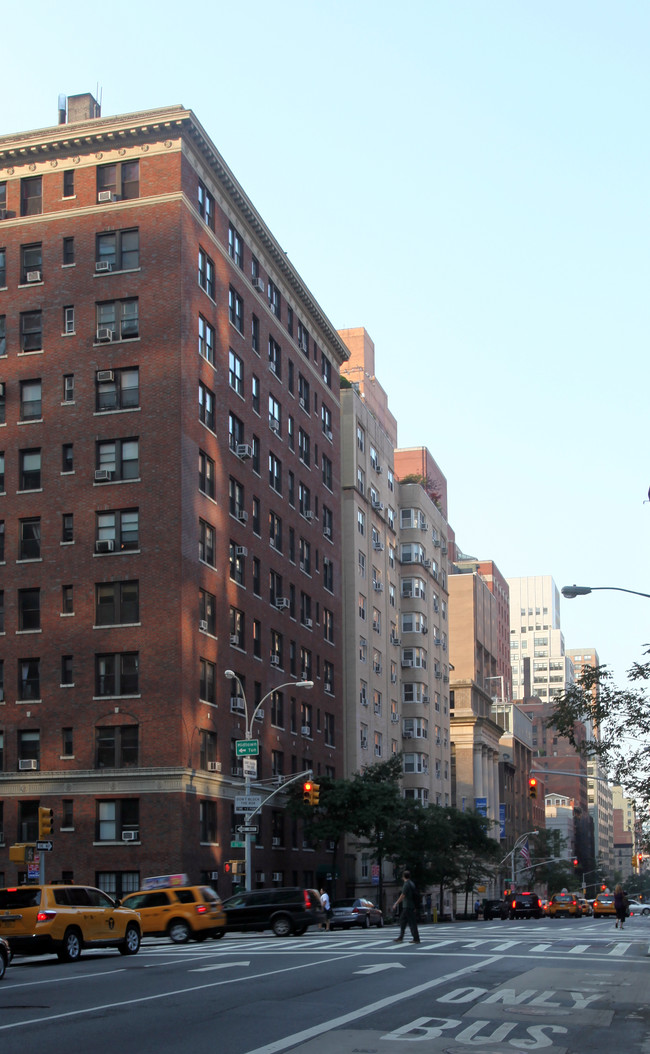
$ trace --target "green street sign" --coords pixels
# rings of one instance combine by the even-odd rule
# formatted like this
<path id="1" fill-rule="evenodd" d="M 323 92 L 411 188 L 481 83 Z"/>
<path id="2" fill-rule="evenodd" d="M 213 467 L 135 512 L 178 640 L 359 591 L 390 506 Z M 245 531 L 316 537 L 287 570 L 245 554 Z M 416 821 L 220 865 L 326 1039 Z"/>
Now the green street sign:
<path id="1" fill-rule="evenodd" d="M 236 756 L 239 757 L 251 756 L 255 757 L 259 755 L 259 740 L 255 739 L 249 739 L 236 741 Z"/>
<path id="2" fill-rule="evenodd" d="M 232 848 L 245 848 L 245 842 L 243 841 L 233 840 L 230 844 L 231 849 Z"/>

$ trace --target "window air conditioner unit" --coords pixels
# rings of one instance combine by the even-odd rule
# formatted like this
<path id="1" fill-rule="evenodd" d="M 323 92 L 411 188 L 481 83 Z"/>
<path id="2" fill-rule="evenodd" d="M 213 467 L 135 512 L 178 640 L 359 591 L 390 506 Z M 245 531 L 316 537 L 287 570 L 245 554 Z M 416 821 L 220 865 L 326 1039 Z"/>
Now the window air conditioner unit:
<path id="1" fill-rule="evenodd" d="M 221 772 L 221 762 L 213 761 L 209 761 L 207 765 L 208 771 L 215 772 Z"/>
<path id="2" fill-rule="evenodd" d="M 379 541 L 373 541 L 372 546 L 374 551 L 384 551 L 385 546 L 383 542 Z"/>
<path id="3" fill-rule="evenodd" d="M 123 830 L 122 833 L 122 841 L 135 841 L 139 840 L 139 830 Z"/>
<path id="4" fill-rule="evenodd" d="M 301 408 L 306 409 L 306 401 L 304 396 L 300 396 L 299 399 L 299 404 Z"/>
<path id="5" fill-rule="evenodd" d="M 324 684 L 324 691 L 332 694 L 333 688 L 332 682 L 325 681 Z"/>
<path id="6" fill-rule="evenodd" d="M 95 551 L 98 553 L 104 553 L 113 552 L 115 543 L 113 539 L 98 539 L 95 544 Z"/>
<path id="7" fill-rule="evenodd" d="M 243 460 L 251 458 L 253 453 L 251 444 L 242 443 L 237 445 L 236 452 L 238 457 Z"/>
<path id="8" fill-rule="evenodd" d="M 403 734 L 403 738 L 412 738 L 413 734 L 412 731 L 403 731 L 402 736 Z"/>
<path id="9" fill-rule="evenodd" d="M 96 372 L 96 379 L 98 383 L 108 383 L 114 381 L 114 370 L 101 370 Z"/>
<path id="10" fill-rule="evenodd" d="M 423 566 L 427 569 L 431 567 L 431 560 L 429 559 L 424 559 L 422 560 Z"/>
<path id="11" fill-rule="evenodd" d="M 96 332 L 96 342 L 111 342 L 114 335 L 112 329 L 105 327 L 99 327 Z"/>
<path id="12" fill-rule="evenodd" d="M 4 220 L 5 219 L 9 216 L 9 210 L 5 208 L 1 208 L 3 209 L 0 209 L 0 220 Z"/>
<path id="13" fill-rule="evenodd" d="M 39 770 L 39 761 L 35 759 L 20 759 L 18 766 L 19 770 L 23 771 L 30 770 Z"/>
<path id="14" fill-rule="evenodd" d="M 207 620 L 199 620 L 198 626 L 200 631 L 207 631 L 208 627 L 208 623 Z"/>
<path id="15" fill-rule="evenodd" d="M 445 545 L 446 546 L 442 546 L 441 551 L 443 555 L 447 555 L 448 549 L 449 548 Z"/>
<path id="16" fill-rule="evenodd" d="M 433 546 L 437 548 L 441 548 L 441 543 L 440 539 L 434 537 L 433 542 Z"/>
<path id="17" fill-rule="evenodd" d="M 362 749 L 367 749 L 368 745 L 368 741 L 366 737 L 362 737 L 360 741 L 361 750 Z"/>
<path id="18" fill-rule="evenodd" d="M 233 712 L 245 712 L 245 707 L 243 698 L 239 696 L 234 696 L 230 698 L 231 710 Z"/>
<path id="19" fill-rule="evenodd" d="M 269 370 L 275 374 L 277 374 L 277 370 L 275 362 L 271 360 L 270 362 L 269 360 Z"/>
<path id="20" fill-rule="evenodd" d="M 384 511 L 384 503 L 378 500 L 372 500 L 371 504 L 373 509 L 377 511 Z"/>
<path id="21" fill-rule="evenodd" d="M 31 271 L 26 273 L 26 282 L 31 283 L 40 282 L 42 277 L 41 272 L 39 271 Z"/>
<path id="22" fill-rule="evenodd" d="M 270 429 L 274 434 L 279 435 L 280 433 L 280 428 L 279 421 L 275 418 L 271 418 L 269 421 L 269 425 Z"/>
<path id="23" fill-rule="evenodd" d="M 248 551 L 247 547 L 243 546 L 235 546 L 235 555 L 244 557 L 248 555 Z"/>
<path id="24" fill-rule="evenodd" d="M 290 605 L 289 599 L 285 597 L 276 597 L 275 604 L 276 608 L 280 610 L 288 609 Z"/>
<path id="25" fill-rule="evenodd" d="M 374 581 L 373 584 L 374 591 L 378 592 L 379 593 L 383 592 L 383 583 L 379 581 Z"/>
<path id="26" fill-rule="evenodd" d="M 373 669 L 375 673 L 380 674 L 382 670 L 382 668 L 381 664 L 376 662 L 377 663 L 373 663 Z"/>
<path id="27" fill-rule="evenodd" d="M 113 202 L 117 200 L 117 196 L 111 191 L 106 190 L 98 193 L 98 203 L 109 203 Z"/>
<path id="28" fill-rule="evenodd" d="M 332 531 L 330 527 L 326 526 L 323 529 L 323 536 L 327 538 L 331 538 L 332 535 Z"/>
<path id="29" fill-rule="evenodd" d="M 248 513 L 244 510 L 240 510 L 238 514 L 238 518 L 240 522 L 245 523 L 248 521 Z"/>
<path id="30" fill-rule="evenodd" d="M 300 350 L 306 352 L 308 349 L 307 343 L 304 338 L 300 338 L 298 342 L 298 346 Z"/>
<path id="31" fill-rule="evenodd" d="M 110 481 L 113 475 L 112 470 L 104 469 L 96 469 L 94 475 L 95 481 Z"/>
<path id="32" fill-rule="evenodd" d="M 280 659 L 278 655 L 272 655 L 270 658 L 270 664 L 274 666 L 279 666 L 280 664 Z"/>
<path id="33" fill-rule="evenodd" d="M 301 734 L 305 736 L 310 736 L 311 734 L 311 726 L 306 725 L 301 727 Z"/>
<path id="34" fill-rule="evenodd" d="M 424 626 L 422 626 L 421 629 L 421 633 L 424 635 L 428 634 L 428 627 Z"/>
<path id="35" fill-rule="evenodd" d="M 101 260 L 96 262 L 95 268 L 96 272 L 107 272 L 113 270 L 113 264 L 109 261 L 105 260 Z"/>
<path id="36" fill-rule="evenodd" d="M 391 713 L 391 723 L 398 723 L 399 721 L 399 716 L 397 713 L 393 713 L 392 715 Z"/>
<path id="37" fill-rule="evenodd" d="M 275 847 L 279 847 L 281 844 L 281 838 L 278 836 L 273 836 L 272 839 L 272 846 Z"/>
<path id="38" fill-rule="evenodd" d="M 442 674 L 441 671 L 437 670 L 435 672 L 435 677 L 436 679 L 440 679 L 442 678 Z"/>
<path id="39" fill-rule="evenodd" d="M 231 634 L 230 637 L 230 644 L 233 646 L 239 646 L 240 642 L 240 638 L 238 634 Z"/>
<path id="40" fill-rule="evenodd" d="M 422 696 L 421 700 L 422 704 L 427 705 L 429 704 L 430 700 L 428 695 L 422 695 Z"/>
<path id="41" fill-rule="evenodd" d="M 411 659 L 402 658 L 401 663 L 402 667 L 405 668 L 409 668 L 413 667 L 413 660 Z"/>
<path id="42" fill-rule="evenodd" d="M 265 285 L 263 280 L 258 276 L 252 278 L 252 286 L 257 290 L 263 293 L 265 290 Z"/>
<path id="43" fill-rule="evenodd" d="M 442 638 L 438 637 L 434 637 L 434 645 L 439 646 L 442 644 Z"/>
<path id="44" fill-rule="evenodd" d="M 283 876 L 282 872 L 273 872 L 272 875 L 272 881 L 275 882 L 282 882 L 283 880 Z"/>
<path id="45" fill-rule="evenodd" d="M 314 520 L 315 516 L 314 512 L 308 509 L 305 513 L 305 518 L 310 521 Z"/>
<path id="46" fill-rule="evenodd" d="M 393 645 L 398 646 L 402 645 L 401 644 L 401 638 L 394 636 L 391 641 Z"/>
<path id="47" fill-rule="evenodd" d="M 420 529 L 424 531 L 428 531 L 428 525 L 426 521 L 427 520 L 421 520 L 419 524 Z"/>
<path id="48" fill-rule="evenodd" d="M 332 441 L 333 437 L 333 434 L 331 430 L 327 429 L 325 432 L 326 438 L 331 441 Z"/>
<path id="49" fill-rule="evenodd" d="M 311 629 L 313 625 L 313 622 L 311 618 L 305 618 L 303 623 L 306 628 L 310 628 Z"/>
<path id="50" fill-rule="evenodd" d="M 360 696 L 360 701 L 362 706 L 368 706 L 368 699 L 366 695 L 362 693 Z"/>
<path id="51" fill-rule="evenodd" d="M 391 685 L 392 684 L 396 684 L 397 682 L 397 674 L 395 673 L 391 673 L 390 678 Z"/>

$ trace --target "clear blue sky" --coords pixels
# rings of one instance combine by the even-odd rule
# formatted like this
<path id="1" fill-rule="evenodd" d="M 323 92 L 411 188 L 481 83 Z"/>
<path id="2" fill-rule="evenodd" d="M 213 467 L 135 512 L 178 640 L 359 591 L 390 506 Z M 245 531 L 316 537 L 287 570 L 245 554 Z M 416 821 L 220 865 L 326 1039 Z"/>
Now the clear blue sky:
<path id="1" fill-rule="evenodd" d="M 104 115 L 178 103 L 191 107 L 336 327 L 365 326 L 377 346 L 376 370 L 398 422 L 400 445 L 428 445 L 448 478 L 450 518 L 463 551 L 496 561 L 505 575 L 552 574 L 557 584 L 615 585 L 650 592 L 648 533 L 650 522 L 647 409 L 650 141 L 648 134 L 650 5 L 637 2 L 486 0 L 345 0 L 277 0 L 272 5 L 214 2 L 183 9 L 165 0 L 91 5 L 67 18 L 56 5 L 37 0 L 29 8 L 30 31 L 7 15 L 3 70 L 2 134 L 56 123 L 58 94 L 101 90 Z M 595 647 L 620 679 L 649 639 L 650 600 L 607 592 L 561 603 L 567 647 Z"/>

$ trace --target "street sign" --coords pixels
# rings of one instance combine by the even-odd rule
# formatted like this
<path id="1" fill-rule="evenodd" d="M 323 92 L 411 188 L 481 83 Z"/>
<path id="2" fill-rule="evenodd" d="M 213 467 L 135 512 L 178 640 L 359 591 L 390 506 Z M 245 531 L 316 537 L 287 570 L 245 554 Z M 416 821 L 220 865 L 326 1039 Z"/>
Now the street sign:
<path id="1" fill-rule="evenodd" d="M 36 850 L 40 852 L 43 851 L 53 851 L 53 841 L 36 841 Z"/>
<path id="2" fill-rule="evenodd" d="M 237 826 L 237 832 L 240 834 L 257 834 L 259 829 L 258 825 L 251 824 L 247 825 L 241 825 Z"/>
<path id="3" fill-rule="evenodd" d="M 244 757 L 242 761 L 243 771 L 243 775 L 255 779 L 257 776 L 257 759 L 254 757 Z"/>
<path id="4" fill-rule="evenodd" d="M 236 756 L 239 757 L 251 756 L 255 757 L 259 755 L 259 740 L 255 739 L 249 739 L 245 740 L 240 740 L 236 741 Z"/>
<path id="5" fill-rule="evenodd" d="M 235 797 L 235 812 L 242 813 L 251 812 L 257 809 L 262 804 L 262 797 L 259 795 L 240 795 Z"/>
<path id="6" fill-rule="evenodd" d="M 230 844 L 231 849 L 232 848 L 245 848 L 245 842 L 238 840 L 232 840 Z"/>

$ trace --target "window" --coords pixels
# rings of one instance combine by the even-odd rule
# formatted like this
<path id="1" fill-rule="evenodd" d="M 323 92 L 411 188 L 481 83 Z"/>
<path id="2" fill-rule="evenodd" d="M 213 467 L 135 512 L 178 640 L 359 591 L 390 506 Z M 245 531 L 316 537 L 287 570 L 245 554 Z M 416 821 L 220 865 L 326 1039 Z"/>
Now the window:
<path id="1" fill-rule="evenodd" d="M 139 197 L 139 160 L 97 166 L 97 187 L 98 197 L 103 192 L 110 192 L 115 196 L 122 199 L 133 199 Z"/>
<path id="2" fill-rule="evenodd" d="M 69 584 L 61 586 L 61 613 L 64 615 L 69 615 L 74 613 L 74 596 L 73 585 Z"/>
<path id="3" fill-rule="evenodd" d="M 244 316 L 243 299 L 232 286 L 229 289 L 229 321 L 242 335 L 244 330 L 244 324 L 243 320 Z"/>
<path id="4" fill-rule="evenodd" d="M 268 462 L 269 466 L 269 486 L 279 494 L 282 494 L 282 463 L 274 454 L 270 453 Z"/>
<path id="5" fill-rule="evenodd" d="M 255 497 L 253 499 L 253 530 L 256 535 L 261 536 L 260 502 L 259 498 Z"/>
<path id="6" fill-rule="evenodd" d="M 298 435 L 298 455 L 300 460 L 308 467 L 310 463 L 310 439 L 308 434 L 301 428 L 299 428 Z"/>
<path id="7" fill-rule="evenodd" d="M 96 821 L 95 840 L 99 842 L 106 841 L 120 841 L 125 832 L 135 833 L 139 838 L 139 799 L 123 799 L 96 802 Z"/>
<path id="8" fill-rule="evenodd" d="M 305 326 L 299 320 L 297 327 L 297 340 L 299 348 L 309 357 L 309 334 Z"/>
<path id="9" fill-rule="evenodd" d="M 281 409 L 279 401 L 272 395 L 269 395 L 268 411 L 269 413 L 269 425 L 270 429 L 280 435 L 281 432 Z"/>
<path id="10" fill-rule="evenodd" d="M 135 581 L 127 581 L 96 584 L 96 596 L 95 625 L 100 626 L 127 624 L 133 624 L 139 622 L 139 582 Z"/>
<path id="11" fill-rule="evenodd" d="M 0 493 L 5 493 L 5 456 L 4 452 L 0 451 Z M 3 525 L 4 527 L 4 521 L 2 521 Z"/>
<path id="12" fill-rule="evenodd" d="M 253 351 L 260 355 L 260 326 L 258 317 L 253 313 L 251 323 L 251 338 Z"/>
<path id="13" fill-rule="evenodd" d="M 231 349 L 229 351 L 229 383 L 231 388 L 243 397 L 244 391 L 244 367 L 242 359 Z"/>
<path id="14" fill-rule="evenodd" d="M 198 184 L 198 210 L 201 217 L 207 226 L 214 230 L 214 225 L 215 203 L 214 198 L 203 182 L 199 179 Z"/>
<path id="15" fill-rule="evenodd" d="M 100 482 L 105 482 L 110 479 L 117 480 L 137 479 L 139 475 L 139 438 L 125 438 L 112 440 L 100 441 L 96 442 L 96 470 L 95 479 Z M 108 474 L 97 478 L 101 471 Z"/>
<path id="16" fill-rule="evenodd" d="M 241 519 L 241 514 L 245 511 L 244 492 L 244 487 L 234 478 L 230 476 L 229 483 L 229 513 L 238 519 Z"/>
<path id="17" fill-rule="evenodd" d="M 64 335 L 70 335 L 75 333 L 75 311 L 74 306 L 63 306 L 62 331 Z"/>
<path id="18" fill-rule="evenodd" d="M 361 509 L 357 509 L 357 527 L 359 535 L 365 536 L 365 513 Z"/>
<path id="19" fill-rule="evenodd" d="M 96 239 L 96 245 L 95 266 L 96 272 L 110 271 L 133 270 L 139 268 L 139 230 L 135 228 L 97 234 Z"/>
<path id="20" fill-rule="evenodd" d="M 244 585 L 245 563 L 245 556 L 242 551 L 245 547 L 240 546 L 231 540 L 229 550 L 230 579 L 241 585 Z"/>
<path id="21" fill-rule="evenodd" d="M 323 557 L 323 587 L 332 594 L 334 591 L 334 581 L 333 577 L 334 569 L 333 561 L 327 557 Z"/>
<path id="22" fill-rule="evenodd" d="M 331 491 L 333 490 L 332 481 L 332 460 L 324 454 L 322 456 L 322 480 L 327 489 Z"/>
<path id="23" fill-rule="evenodd" d="M 322 514 L 323 536 L 333 541 L 333 512 L 329 507 L 323 504 L 322 509 Z"/>
<path id="24" fill-rule="evenodd" d="M 245 649 L 245 619 L 244 612 L 232 606 L 231 605 L 229 615 L 229 620 L 231 644 L 241 649 Z"/>
<path id="25" fill-rule="evenodd" d="M 213 526 L 204 520 L 199 519 L 199 559 L 213 567 L 215 566 L 215 530 Z"/>
<path id="26" fill-rule="evenodd" d="M 215 485 L 214 462 L 204 451 L 200 450 L 198 460 L 199 482 L 199 490 L 209 497 L 214 499 L 215 493 Z"/>
<path id="27" fill-rule="evenodd" d="M 270 309 L 276 316 L 279 319 L 281 315 L 281 295 L 279 290 L 271 280 L 269 280 L 268 287 L 268 301 Z"/>
<path id="28" fill-rule="evenodd" d="M 200 381 L 198 394 L 199 402 L 199 420 L 208 428 L 213 432 L 215 429 L 215 399 L 214 392 Z"/>
<path id="29" fill-rule="evenodd" d="M 40 588 L 30 588 L 18 590 L 18 628 L 22 631 L 33 631 L 41 629 L 40 610 Z"/>
<path id="30" fill-rule="evenodd" d="M 95 768 L 115 768 L 132 767 L 138 765 L 138 752 L 139 730 L 138 725 L 131 724 L 122 726 L 98 726 L 95 730 Z"/>
<path id="31" fill-rule="evenodd" d="M 139 676 L 139 653 L 120 652 L 111 654 L 96 654 L 95 659 L 95 692 L 98 697 L 130 695 L 138 694 Z"/>
<path id="32" fill-rule="evenodd" d="M 37 282 L 42 281 L 42 245 L 40 242 L 21 246 L 21 263 L 20 280 L 21 284 Z"/>
<path id="33" fill-rule="evenodd" d="M 323 380 L 327 386 L 331 389 L 332 385 L 332 370 L 331 363 L 327 357 L 322 352 L 321 357 L 321 367 Z"/>
<path id="34" fill-rule="evenodd" d="M 332 612 L 325 608 L 323 608 L 323 638 L 330 643 L 334 643 L 334 617 Z"/>
<path id="35" fill-rule="evenodd" d="M 331 440 L 332 438 L 332 413 L 329 407 L 325 403 L 321 403 L 321 420 L 322 430 L 326 437 Z"/>
<path id="36" fill-rule="evenodd" d="M 228 248 L 229 254 L 239 268 L 243 270 L 244 264 L 244 252 L 243 241 L 241 236 L 234 226 L 230 223 L 228 234 Z"/>
<path id="37" fill-rule="evenodd" d="M 270 335 L 268 346 L 268 354 L 269 366 L 272 372 L 279 378 L 281 378 L 282 372 L 281 349 L 279 344 Z"/>
<path id="38" fill-rule="evenodd" d="M 137 508 L 122 510 L 96 512 L 96 551 L 100 552 L 136 550 L 139 545 L 139 512 Z"/>
<path id="39" fill-rule="evenodd" d="M 7 354 L 6 343 L 6 316 L 0 314 L 0 356 L 4 356 Z"/>
<path id="40" fill-rule="evenodd" d="M 139 407 L 139 367 L 125 369 L 101 370 L 96 372 L 96 412 L 130 409 Z"/>
<path id="41" fill-rule="evenodd" d="M 62 445 L 62 465 L 61 469 L 62 473 L 70 473 L 74 471 L 74 448 L 72 443 L 66 443 Z"/>
<path id="42" fill-rule="evenodd" d="M 357 425 L 356 433 L 357 437 L 357 446 L 360 452 L 364 452 L 365 448 L 365 433 L 363 428 L 358 424 Z"/>
<path id="43" fill-rule="evenodd" d="M 6 288 L 6 249 L 0 247 L 0 288 Z"/>
<path id="44" fill-rule="evenodd" d="M 300 406 L 309 413 L 310 411 L 310 388 L 309 383 L 303 375 L 299 373 L 299 382 L 298 386 L 299 402 Z"/>
<path id="45" fill-rule="evenodd" d="M 19 490 L 23 491 L 40 489 L 41 485 L 41 449 L 27 449 L 19 451 Z"/>
<path id="46" fill-rule="evenodd" d="M 20 381 L 20 419 L 24 421 L 38 419 L 42 417 L 41 380 L 36 380 Z"/>
<path id="47" fill-rule="evenodd" d="M 19 525 L 19 560 L 41 559 L 41 524 L 40 517 L 21 519 Z"/>
<path id="48" fill-rule="evenodd" d="M 75 180 L 74 178 L 75 174 L 73 169 L 68 169 L 63 172 L 63 198 L 73 197 L 75 194 Z"/>
<path id="49" fill-rule="evenodd" d="M 244 425 L 242 420 L 237 417 L 234 413 L 229 413 L 229 443 L 230 449 L 236 453 L 239 445 L 244 443 Z"/>
<path id="50" fill-rule="evenodd" d="M 214 263 L 204 250 L 199 249 L 198 258 L 198 283 L 203 290 L 214 300 Z"/>
<path id="51" fill-rule="evenodd" d="M 271 511 L 269 513 L 269 534 L 271 546 L 281 553 L 282 551 L 282 520 L 275 512 Z"/>
<path id="52" fill-rule="evenodd" d="M 42 213 L 42 177 L 40 176 L 21 178 L 21 203 L 20 216 L 37 215 Z"/>
<path id="53" fill-rule="evenodd" d="M 206 632 L 214 636 L 216 633 L 216 597 L 212 594 L 202 589 L 199 589 L 199 621 L 206 624 Z"/>
<path id="54" fill-rule="evenodd" d="M 204 358 L 212 365 L 214 365 L 215 357 L 215 331 L 213 326 L 201 315 L 199 315 L 198 326 L 198 346 L 199 354 Z"/>
<path id="55" fill-rule="evenodd" d="M 74 538 L 73 527 L 73 513 L 64 513 L 62 516 L 62 530 L 61 539 L 62 543 L 72 543 Z"/>
<path id="56" fill-rule="evenodd" d="M 216 668 L 213 663 L 204 658 L 200 658 L 199 663 L 199 699 L 210 704 L 215 705 L 216 701 Z"/>
<path id="57" fill-rule="evenodd" d="M 21 351 L 24 353 L 42 350 L 42 315 L 41 311 L 25 312 L 20 314 L 20 343 Z"/>
<path id="58" fill-rule="evenodd" d="M 40 658 L 26 658 L 18 660 L 18 699 L 22 701 L 36 700 L 40 699 Z"/>
<path id="59" fill-rule="evenodd" d="M 74 264 L 75 260 L 75 244 L 74 237 L 68 236 L 70 237 L 64 237 L 62 243 L 62 266 L 70 266 Z"/>
<path id="60" fill-rule="evenodd" d="M 114 340 L 127 340 L 139 338 L 139 303 L 138 298 L 129 298 L 127 299 L 103 302 L 96 305 L 96 340 L 100 342 Z"/>

